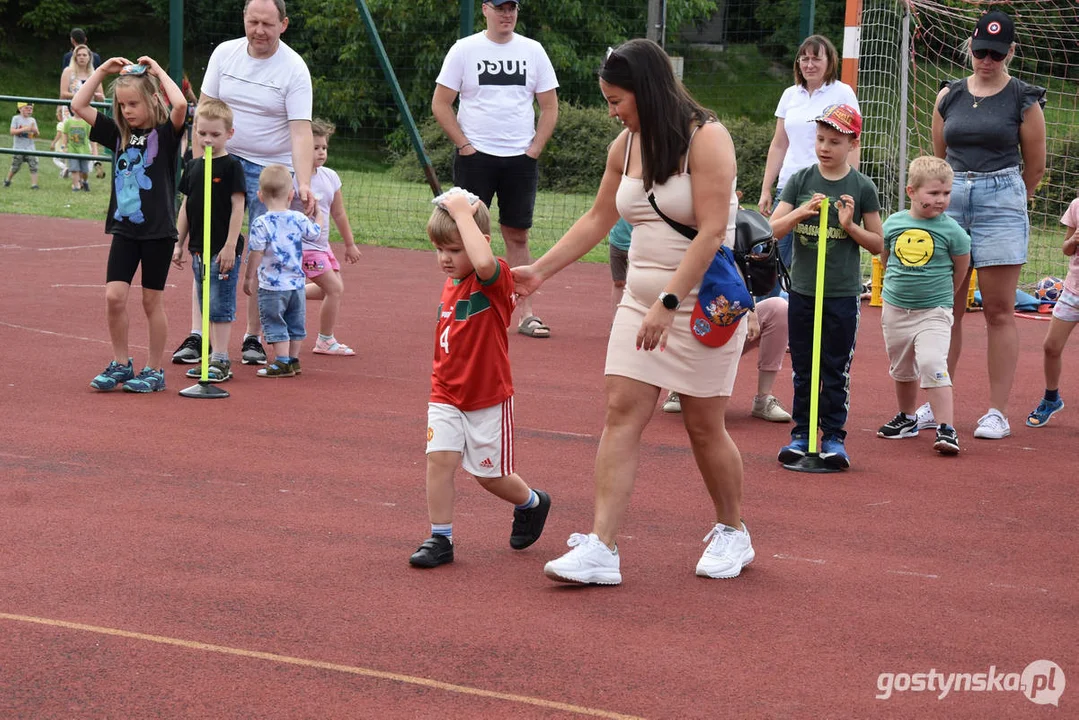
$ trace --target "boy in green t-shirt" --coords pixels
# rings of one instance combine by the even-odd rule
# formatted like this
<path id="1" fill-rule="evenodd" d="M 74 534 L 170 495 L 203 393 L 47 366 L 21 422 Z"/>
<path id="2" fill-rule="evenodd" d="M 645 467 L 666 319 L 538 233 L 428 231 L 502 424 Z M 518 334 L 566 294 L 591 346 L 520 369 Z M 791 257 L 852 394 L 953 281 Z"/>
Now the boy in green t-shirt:
<path id="1" fill-rule="evenodd" d="M 849 165 L 848 156 L 858 148 L 862 119 L 857 110 L 848 105 L 829 105 L 817 119 L 815 149 L 818 162 L 793 174 L 786 183 L 770 222 L 776 238 L 793 231 L 793 249 L 788 311 L 788 329 L 794 389 L 792 415 L 795 423 L 789 444 L 780 449 L 778 460 L 783 463 L 795 462 L 808 452 L 810 395 L 819 216 L 821 202 L 833 203 L 835 209 L 828 217 L 820 361 L 819 426 L 822 432 L 819 458 L 832 469 L 848 469 L 851 463 L 845 448 L 845 427 L 850 397 L 848 380 L 859 322 L 862 285 L 860 262 L 861 248 L 878 255 L 883 245 L 880 206 L 875 183 Z"/>
<path id="2" fill-rule="evenodd" d="M 917 436 L 919 431 L 916 411 L 918 383 L 925 388 L 932 411 L 938 423 L 934 449 L 943 454 L 959 454 L 958 438 L 953 424 L 953 398 L 948 366 L 954 299 L 969 266 L 971 239 L 958 223 L 945 213 L 950 201 L 954 173 L 946 161 L 938 157 L 924 156 L 915 159 L 910 165 L 906 192 L 911 201 L 910 209 L 892 214 L 883 225 L 885 241 L 881 258 L 884 265 L 882 327 L 890 364 L 889 373 L 895 381 L 899 413 L 878 431 L 878 437 L 896 439 Z"/>
<path id="3" fill-rule="evenodd" d="M 91 151 L 89 139 L 90 127 L 89 123 L 76 115 L 71 115 L 63 122 L 62 130 L 67 140 L 66 151 L 70 153 L 91 155 Z M 90 190 L 88 179 L 90 168 L 90 160 L 68 159 L 67 163 L 73 192 Z"/>

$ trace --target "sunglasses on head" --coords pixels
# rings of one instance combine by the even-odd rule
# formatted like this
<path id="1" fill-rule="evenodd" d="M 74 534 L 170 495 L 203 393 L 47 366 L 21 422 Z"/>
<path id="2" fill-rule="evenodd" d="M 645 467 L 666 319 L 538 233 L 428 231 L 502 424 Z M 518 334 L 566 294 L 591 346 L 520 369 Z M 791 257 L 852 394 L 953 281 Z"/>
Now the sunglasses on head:
<path id="1" fill-rule="evenodd" d="M 995 62 L 1001 62 L 1007 57 L 1007 53 L 1001 53 L 997 51 L 983 48 L 983 49 L 972 50 L 973 57 L 980 60 L 985 59 L 987 55 Z"/>

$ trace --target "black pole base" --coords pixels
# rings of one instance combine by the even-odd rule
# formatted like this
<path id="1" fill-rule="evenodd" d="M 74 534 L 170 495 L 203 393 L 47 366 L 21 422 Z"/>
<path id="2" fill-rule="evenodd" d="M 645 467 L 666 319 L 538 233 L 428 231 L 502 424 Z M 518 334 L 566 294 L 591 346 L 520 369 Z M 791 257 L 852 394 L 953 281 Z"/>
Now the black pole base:
<path id="1" fill-rule="evenodd" d="M 807 453 L 804 457 L 792 462 L 783 464 L 782 467 L 787 470 L 796 472 L 813 473 L 833 473 L 842 472 L 842 470 L 825 464 L 818 453 Z"/>
<path id="2" fill-rule="evenodd" d="M 201 381 L 197 384 L 179 391 L 179 395 L 189 398 L 204 399 L 212 399 L 225 398 L 229 397 L 229 393 L 225 390 L 212 383 Z"/>

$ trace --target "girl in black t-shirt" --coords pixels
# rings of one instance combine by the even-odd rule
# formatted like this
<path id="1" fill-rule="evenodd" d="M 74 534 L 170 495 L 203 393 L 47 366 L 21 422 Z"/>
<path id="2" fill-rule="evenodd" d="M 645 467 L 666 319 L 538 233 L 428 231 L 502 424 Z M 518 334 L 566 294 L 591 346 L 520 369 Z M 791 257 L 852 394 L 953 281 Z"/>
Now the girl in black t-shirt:
<path id="1" fill-rule="evenodd" d="M 112 188 L 105 230 L 113 236 L 106 273 L 107 318 L 114 358 L 91 382 L 92 389 L 108 392 L 122 383 L 124 391 L 146 393 L 165 390 L 162 360 L 168 331 L 162 296 L 177 234 L 175 223 L 175 172 L 178 148 L 186 116 L 187 103 L 180 89 L 153 59 L 143 55 L 136 65 L 121 57 L 113 57 L 96 69 L 72 100 L 72 110 L 91 125 L 90 139 L 108 147 L 114 152 Z M 128 350 L 128 327 L 127 300 L 134 273 L 142 265 L 143 303 L 149 327 L 148 363 L 136 377 Z M 113 118 L 97 112 L 89 103 L 106 75 L 121 74 L 112 84 Z"/>

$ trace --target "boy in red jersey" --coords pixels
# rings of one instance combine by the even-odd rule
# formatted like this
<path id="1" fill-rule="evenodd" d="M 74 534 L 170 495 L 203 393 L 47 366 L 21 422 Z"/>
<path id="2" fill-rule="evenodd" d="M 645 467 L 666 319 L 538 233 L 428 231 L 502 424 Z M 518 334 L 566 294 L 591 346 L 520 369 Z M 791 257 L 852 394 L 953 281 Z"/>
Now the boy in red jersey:
<path id="1" fill-rule="evenodd" d="M 428 416 L 426 488 L 432 534 L 409 559 L 412 566 L 430 568 L 453 561 L 452 522 L 454 495 L 454 475 L 459 464 L 472 474 L 485 490 L 515 505 L 510 545 L 517 550 L 530 546 L 540 537 L 550 508 L 550 497 L 542 491 L 532 490 L 513 469 L 513 390 L 509 360 L 507 331 L 515 304 L 514 283 L 507 262 L 494 256 L 490 247 L 490 216 L 487 207 L 477 197 L 456 188 L 434 199 L 436 207 L 427 225 L 428 236 L 436 248 L 439 266 L 447 275 L 439 306 Z"/>

